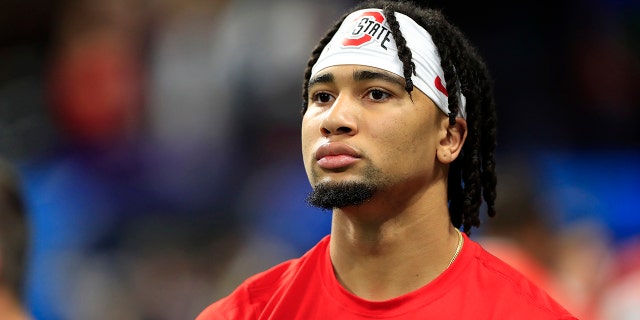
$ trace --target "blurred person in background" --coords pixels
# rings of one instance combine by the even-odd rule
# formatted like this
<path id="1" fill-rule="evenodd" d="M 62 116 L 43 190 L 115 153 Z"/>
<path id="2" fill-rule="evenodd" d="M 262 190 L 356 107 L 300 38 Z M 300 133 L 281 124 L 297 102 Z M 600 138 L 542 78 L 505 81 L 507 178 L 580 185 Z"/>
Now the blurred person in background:
<path id="1" fill-rule="evenodd" d="M 571 312 L 582 320 L 593 319 L 593 312 L 585 307 L 573 292 L 566 287 L 560 277 L 558 263 L 567 260 L 559 255 L 564 253 L 563 247 L 559 245 L 562 236 L 560 228 L 547 208 L 540 208 L 541 196 L 533 167 L 531 163 L 519 158 L 512 157 L 500 159 L 501 167 L 498 177 L 501 192 L 496 201 L 496 211 L 501 213 L 486 223 L 478 240 L 486 250 L 512 266 L 548 293 Z"/>
<path id="2" fill-rule="evenodd" d="M 613 269 L 615 262 L 615 248 L 612 244 L 609 232 L 601 222 L 584 219 L 584 220 L 565 223 L 556 235 L 554 245 L 555 249 L 554 268 L 556 284 L 564 291 L 566 299 L 566 306 L 583 320 L 609 320 L 614 319 L 609 317 L 599 317 L 599 303 L 613 278 Z"/>
<path id="3" fill-rule="evenodd" d="M 24 294 L 29 238 L 29 228 L 18 177 L 10 163 L 0 158 L 0 320 L 21 320 L 32 319 L 24 303 Z"/>
<path id="4" fill-rule="evenodd" d="M 478 227 L 480 207 L 484 198 L 489 216 L 495 215 L 496 180 L 494 162 L 496 118 L 490 76 L 481 58 L 456 27 L 449 24 L 439 12 L 400 2 L 374 1 L 364 3 L 346 14 L 331 28 L 313 52 L 306 69 L 303 90 L 302 146 L 304 166 L 313 189 L 307 200 L 311 205 L 333 211 L 331 233 L 300 258 L 287 261 L 247 280 L 228 296 L 205 309 L 197 319 L 364 319 L 378 316 L 392 319 L 439 318 L 496 318 L 575 319 L 544 292 L 508 265 L 489 254 L 469 237 L 472 227 Z"/>
<path id="5" fill-rule="evenodd" d="M 615 254 L 611 274 L 603 288 L 597 288 L 601 290 L 597 302 L 598 314 L 602 320 L 630 320 L 637 319 L 640 313 L 640 237 L 637 236 L 620 246 Z"/>

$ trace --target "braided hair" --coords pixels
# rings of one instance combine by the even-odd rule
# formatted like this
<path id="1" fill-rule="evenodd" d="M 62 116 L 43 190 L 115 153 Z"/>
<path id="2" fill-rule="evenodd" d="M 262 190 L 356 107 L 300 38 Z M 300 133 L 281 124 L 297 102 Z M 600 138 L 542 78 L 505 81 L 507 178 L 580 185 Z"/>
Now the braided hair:
<path id="1" fill-rule="evenodd" d="M 459 91 L 466 97 L 466 107 L 468 131 L 466 140 L 458 158 L 450 164 L 448 179 L 448 188 L 449 212 L 452 224 L 457 228 L 462 228 L 465 233 L 470 234 L 471 228 L 480 226 L 479 213 L 483 198 L 486 204 L 487 214 L 491 217 L 495 216 L 496 182 L 495 163 L 494 156 L 496 144 L 496 115 L 493 94 L 493 84 L 486 66 L 474 47 L 467 40 L 458 28 L 450 24 L 440 11 L 420 8 L 410 3 L 375 0 L 363 3 L 341 17 L 323 37 L 312 53 L 304 73 L 302 114 L 305 114 L 308 104 L 308 85 L 312 69 L 324 48 L 331 40 L 348 14 L 364 8 L 381 8 L 387 20 L 398 50 L 398 56 L 403 65 L 403 71 L 406 84 L 405 90 L 410 93 L 413 89 L 411 78 L 415 73 L 415 65 L 412 60 L 412 55 L 402 34 L 393 12 L 398 12 L 408 16 L 429 32 L 440 56 L 445 78 L 448 84 L 460 84 L 447 86 L 448 95 L 449 119 L 451 125 L 455 124 L 460 104 Z"/>
<path id="2" fill-rule="evenodd" d="M 14 297 L 22 302 L 24 297 L 24 283 L 29 241 L 29 229 L 26 216 L 24 200 L 21 191 L 19 177 L 14 167 L 6 160 L 0 158 L 0 286 L 6 286 Z"/>

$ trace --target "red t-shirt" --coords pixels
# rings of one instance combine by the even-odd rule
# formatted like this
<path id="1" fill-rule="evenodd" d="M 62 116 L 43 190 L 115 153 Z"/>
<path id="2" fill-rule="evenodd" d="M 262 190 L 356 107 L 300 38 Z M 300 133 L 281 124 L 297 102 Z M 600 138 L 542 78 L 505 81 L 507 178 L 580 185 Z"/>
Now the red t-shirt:
<path id="1" fill-rule="evenodd" d="M 544 292 L 514 269 L 489 253 L 465 236 L 464 245 L 459 255 L 452 265 L 434 280 L 417 290 L 387 301 L 375 302 L 362 299 L 350 293 L 341 286 L 334 275 L 329 254 L 329 236 L 325 237 L 313 248 L 300 258 L 287 261 L 272 268 L 249 278 L 228 296 L 212 304 L 199 315 L 196 320 L 229 319 L 281 320 L 342 319 L 534 319 L 576 319 Z"/>

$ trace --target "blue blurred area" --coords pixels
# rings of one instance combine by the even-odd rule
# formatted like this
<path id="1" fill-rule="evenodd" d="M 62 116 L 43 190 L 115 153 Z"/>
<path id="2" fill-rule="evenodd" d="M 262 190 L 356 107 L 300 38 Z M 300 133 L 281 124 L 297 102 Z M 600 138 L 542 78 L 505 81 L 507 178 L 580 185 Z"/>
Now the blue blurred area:
<path id="1" fill-rule="evenodd" d="M 246 194 L 241 199 L 252 199 L 251 202 L 242 203 L 239 209 L 245 218 L 244 224 L 250 227 L 250 232 L 266 233 L 279 238 L 292 245 L 298 256 L 304 253 L 330 232 L 331 218 L 331 212 L 325 211 L 312 207 L 304 201 L 311 189 L 309 182 L 304 174 L 304 167 L 300 158 L 288 159 L 260 170 L 247 184 Z"/>
<path id="2" fill-rule="evenodd" d="M 610 230 L 615 241 L 619 243 L 638 235 L 640 228 L 640 220 L 639 207 L 637 201 L 640 197 L 640 150 L 618 149 L 604 149 L 600 150 L 547 152 L 537 155 L 539 172 L 543 174 L 541 186 L 549 207 L 555 212 L 561 214 L 560 221 L 564 224 L 569 225 L 582 220 L 588 220 L 600 223 Z"/>

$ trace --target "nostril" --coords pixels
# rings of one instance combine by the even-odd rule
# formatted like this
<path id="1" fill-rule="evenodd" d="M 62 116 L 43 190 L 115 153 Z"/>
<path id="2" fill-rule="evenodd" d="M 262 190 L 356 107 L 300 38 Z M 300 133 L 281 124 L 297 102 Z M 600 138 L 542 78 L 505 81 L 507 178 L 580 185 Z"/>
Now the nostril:
<path id="1" fill-rule="evenodd" d="M 345 133 L 349 133 L 353 130 L 351 128 L 347 127 L 339 127 L 337 130 L 338 133 L 347 134 Z"/>
<path id="2" fill-rule="evenodd" d="M 352 129 L 348 127 L 346 127 L 342 126 L 344 127 L 339 127 L 334 131 L 324 127 L 322 128 L 321 129 L 322 134 L 325 135 L 332 135 L 348 134 L 352 132 Z"/>

